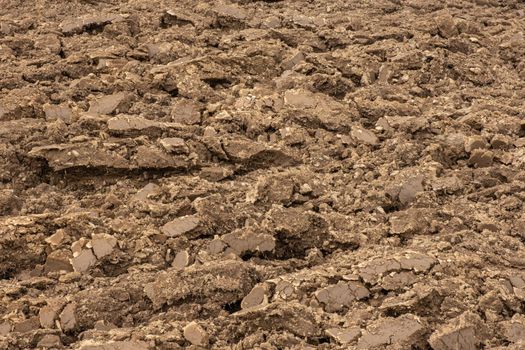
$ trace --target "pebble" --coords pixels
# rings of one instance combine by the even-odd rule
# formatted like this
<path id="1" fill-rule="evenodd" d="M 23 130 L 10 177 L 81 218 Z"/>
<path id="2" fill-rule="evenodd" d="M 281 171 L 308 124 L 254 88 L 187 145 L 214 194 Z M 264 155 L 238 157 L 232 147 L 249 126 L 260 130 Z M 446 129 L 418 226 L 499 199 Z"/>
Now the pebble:
<path id="1" fill-rule="evenodd" d="M 184 327 L 183 332 L 184 338 L 192 344 L 198 346 L 207 346 L 209 340 L 208 335 L 204 329 L 200 325 L 193 321 Z"/>
<path id="2" fill-rule="evenodd" d="M 488 148 L 488 144 L 485 138 L 481 136 L 474 136 L 466 138 L 465 143 L 465 151 L 469 153 L 477 149 L 486 149 Z"/>
<path id="3" fill-rule="evenodd" d="M 96 262 L 96 258 L 91 249 L 84 249 L 79 253 L 80 254 L 72 259 L 71 260 L 71 264 L 73 267 L 74 271 L 79 272 L 85 272 L 89 270 Z"/>
<path id="4" fill-rule="evenodd" d="M 60 348 L 62 347 L 62 343 L 60 337 L 60 336 L 52 334 L 45 334 L 40 340 L 37 345 L 38 348 Z"/>
<path id="5" fill-rule="evenodd" d="M 358 327 L 351 327 L 349 328 L 330 328 L 324 331 L 326 334 L 340 344 L 345 345 L 350 343 L 358 339 L 361 335 L 361 329 Z"/>
<path id="6" fill-rule="evenodd" d="M 477 168 L 487 167 L 492 165 L 493 163 L 494 155 L 492 151 L 480 149 L 477 149 L 472 152 L 467 164 L 475 166 Z"/>
<path id="7" fill-rule="evenodd" d="M 161 228 L 161 232 L 170 237 L 174 237 L 182 235 L 182 234 L 190 232 L 196 229 L 200 225 L 200 220 L 198 216 L 194 215 L 188 215 L 190 216 L 185 216 L 177 218 L 167 223 Z"/>
<path id="8" fill-rule="evenodd" d="M 251 290 L 249 294 L 245 296 L 241 302 L 241 307 L 243 310 L 263 305 L 268 303 L 267 289 L 263 285 L 257 285 Z"/>
<path id="9" fill-rule="evenodd" d="M 170 138 L 164 138 L 160 140 L 160 144 L 164 147 L 165 150 L 172 153 L 181 154 L 187 154 L 189 151 L 188 146 L 187 148 L 185 141 L 181 138 L 174 137 Z"/>
<path id="10" fill-rule="evenodd" d="M 117 239 L 109 234 L 93 234 L 91 241 L 91 246 L 95 255 L 97 259 L 99 259 L 112 253 L 113 250 L 117 243 Z"/>
<path id="11" fill-rule="evenodd" d="M 72 303 L 69 303 L 63 310 L 60 314 L 59 316 L 60 326 L 62 330 L 67 332 L 68 331 L 73 330 L 76 326 L 76 318 L 75 316 L 76 304 Z"/>
<path id="12" fill-rule="evenodd" d="M 115 113 L 121 113 L 126 112 L 129 107 L 129 103 L 130 97 L 127 93 L 119 92 L 114 94 L 101 97 L 95 100 L 90 103 L 90 107 L 88 111 L 89 114 L 100 115 L 107 115 Z"/>
<path id="13" fill-rule="evenodd" d="M 177 253 L 172 263 L 172 267 L 179 269 L 182 269 L 188 266 L 190 262 L 190 256 L 188 252 L 189 251 L 184 250 Z"/>
<path id="14" fill-rule="evenodd" d="M 351 132 L 351 136 L 356 140 L 369 145 L 376 145 L 380 142 L 379 141 L 378 137 L 371 131 L 360 127 L 354 127 Z"/>

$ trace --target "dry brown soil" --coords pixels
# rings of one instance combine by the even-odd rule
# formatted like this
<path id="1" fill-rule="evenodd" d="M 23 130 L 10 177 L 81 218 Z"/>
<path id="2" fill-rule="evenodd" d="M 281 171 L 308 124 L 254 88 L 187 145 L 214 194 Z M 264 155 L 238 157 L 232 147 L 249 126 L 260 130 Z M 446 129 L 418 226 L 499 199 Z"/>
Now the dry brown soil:
<path id="1" fill-rule="evenodd" d="M 90 350 L 205 349 L 430 349 L 439 350 L 525 349 L 525 2 L 521 0 L 258 0 L 0 0 L 0 349 L 64 348 Z"/>

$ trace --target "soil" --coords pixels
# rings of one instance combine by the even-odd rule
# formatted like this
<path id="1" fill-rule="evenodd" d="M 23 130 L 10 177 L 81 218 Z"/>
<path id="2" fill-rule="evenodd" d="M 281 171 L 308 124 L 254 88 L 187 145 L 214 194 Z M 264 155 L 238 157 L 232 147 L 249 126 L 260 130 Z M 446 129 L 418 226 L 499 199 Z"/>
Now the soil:
<path id="1" fill-rule="evenodd" d="M 376 1 L 136 0 L 1 0 L 0 19 L 0 349 L 144 350 L 149 349 L 525 349 L 525 3 L 521 0 L 380 0 Z"/>

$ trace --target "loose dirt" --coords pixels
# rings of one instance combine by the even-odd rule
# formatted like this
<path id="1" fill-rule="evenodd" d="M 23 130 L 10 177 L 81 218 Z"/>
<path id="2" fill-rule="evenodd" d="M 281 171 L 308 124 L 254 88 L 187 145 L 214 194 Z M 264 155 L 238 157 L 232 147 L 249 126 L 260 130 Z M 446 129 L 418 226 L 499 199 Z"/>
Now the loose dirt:
<path id="1" fill-rule="evenodd" d="M 374 1 L 234 0 L 222 1 L 112 0 L 36 1 L 1 0 L 0 8 L 0 349 L 146 350 L 151 349 L 525 349 L 525 63 L 525 3 L 521 0 L 382 0 Z"/>

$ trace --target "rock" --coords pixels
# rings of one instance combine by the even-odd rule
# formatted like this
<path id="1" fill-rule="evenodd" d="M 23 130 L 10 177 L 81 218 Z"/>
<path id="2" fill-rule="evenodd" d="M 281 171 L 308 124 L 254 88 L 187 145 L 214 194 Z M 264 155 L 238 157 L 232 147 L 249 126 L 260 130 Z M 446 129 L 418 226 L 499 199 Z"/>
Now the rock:
<path id="1" fill-rule="evenodd" d="M 133 198 L 140 201 L 144 201 L 148 200 L 151 196 L 158 195 L 160 192 L 160 187 L 157 185 L 153 183 L 149 183 L 145 186 L 135 194 Z"/>
<path id="2" fill-rule="evenodd" d="M 187 216 L 179 217 L 167 223 L 161 228 L 161 232 L 170 237 L 174 237 L 179 236 L 186 233 L 190 233 L 199 227 L 200 221 L 199 217 L 195 215 L 189 215 Z"/>
<path id="3" fill-rule="evenodd" d="M 72 330 L 76 327 L 77 323 L 75 314 L 76 308 L 76 304 L 74 303 L 68 303 L 62 311 L 59 316 L 60 326 L 63 331 L 67 332 Z"/>
<path id="4" fill-rule="evenodd" d="M 362 337 L 358 340 L 357 349 L 367 349 L 394 344 L 404 346 L 404 348 L 416 348 L 418 343 L 424 343 L 423 335 L 426 333 L 426 328 L 417 317 L 411 314 L 407 314 L 394 318 L 387 318 L 383 319 L 369 327 L 364 331 Z"/>
<path id="5" fill-rule="evenodd" d="M 405 287 L 414 283 L 417 279 L 416 275 L 410 271 L 401 271 L 403 272 L 389 274 L 383 278 L 380 284 L 383 289 L 388 290 L 401 290 Z"/>
<path id="6" fill-rule="evenodd" d="M 502 150 L 510 148 L 513 142 L 512 143 L 512 139 L 508 136 L 499 134 L 497 134 L 491 139 L 490 143 L 492 148 L 495 149 L 502 149 Z"/>
<path id="7" fill-rule="evenodd" d="M 361 335 L 361 329 L 358 327 L 351 327 L 347 328 L 330 328 L 324 331 L 326 334 L 333 339 L 338 343 L 344 345 L 351 343 L 358 339 Z"/>
<path id="8" fill-rule="evenodd" d="M 337 285 L 329 286 L 314 293 L 318 301 L 324 304 L 327 312 L 332 312 L 341 310 L 344 307 L 350 306 L 354 300 L 359 300 L 367 298 L 369 296 L 369 292 L 360 282 L 349 282 L 345 283 L 339 282 Z"/>
<path id="9" fill-rule="evenodd" d="M 117 341 L 95 342 L 92 340 L 87 340 L 85 344 L 80 346 L 78 350 L 150 350 L 153 348 L 149 344 L 143 341 Z"/>
<path id="10" fill-rule="evenodd" d="M 49 165 L 56 171 L 72 168 L 84 167 L 91 168 L 95 168 L 100 167 L 112 169 L 128 169 L 130 166 L 128 161 L 115 152 L 104 148 L 97 144 L 86 142 L 87 143 L 57 144 L 33 148 L 29 153 L 30 156 L 39 157 L 46 159 Z"/>
<path id="11" fill-rule="evenodd" d="M 464 147 L 466 152 L 470 153 L 475 150 L 478 149 L 486 149 L 488 148 L 488 144 L 485 138 L 481 136 L 474 136 L 466 138 Z"/>
<path id="12" fill-rule="evenodd" d="M 293 90 L 287 90 L 284 94 L 284 101 L 285 105 L 293 107 L 293 108 L 302 109 L 314 108 L 317 104 L 316 98 L 312 92 L 306 90 L 298 89 Z"/>
<path id="13" fill-rule="evenodd" d="M 79 272 L 85 272 L 89 270 L 96 262 L 96 258 L 91 249 L 83 249 L 78 256 L 74 257 L 71 261 L 71 265 L 73 266 L 74 271 Z"/>
<path id="14" fill-rule="evenodd" d="M 24 333 L 28 332 L 33 331 L 40 328 L 40 324 L 39 319 L 37 316 L 35 316 L 19 322 L 13 324 L 12 332 Z"/>
<path id="15" fill-rule="evenodd" d="M 290 333 L 300 338 L 313 337 L 319 337 L 323 334 L 315 321 L 315 315 L 312 309 L 295 301 L 288 301 L 286 302 L 273 302 L 263 306 L 251 308 L 237 312 L 234 315 L 239 325 L 236 330 L 237 335 L 241 337 L 252 329 L 262 330 L 265 332 L 271 332 Z"/>
<path id="16" fill-rule="evenodd" d="M 171 119 L 173 122 L 190 125 L 199 124 L 201 121 L 201 115 L 199 105 L 190 100 L 183 99 L 185 100 L 179 100 L 174 103 L 172 107 L 171 114 Z"/>
<path id="17" fill-rule="evenodd" d="M 55 328 L 55 321 L 57 318 L 58 314 L 61 309 L 61 303 L 54 303 L 46 305 L 39 310 L 39 318 L 40 324 L 42 328 L 47 328 L 51 329 Z"/>
<path id="18" fill-rule="evenodd" d="M 429 343 L 434 350 L 453 350 L 457 349 L 468 350 L 474 350 L 479 349 L 482 341 L 485 337 L 486 328 L 481 319 L 477 314 L 468 311 L 454 319 L 437 330 L 433 332 L 429 339 Z"/>
<path id="19" fill-rule="evenodd" d="M 252 289 L 256 282 L 257 275 L 253 267 L 241 261 L 235 260 L 217 260 L 210 262 L 206 262 L 201 265 L 194 264 L 182 270 L 178 269 L 172 269 L 160 274 L 154 282 L 148 284 L 144 287 L 144 291 L 155 307 L 159 307 L 166 303 L 175 303 L 185 300 L 194 303 L 201 304 L 217 302 L 223 305 L 240 300 Z"/>
<path id="20" fill-rule="evenodd" d="M 200 177 L 208 181 L 216 182 L 219 181 L 223 180 L 233 175 L 234 173 L 235 172 L 231 169 L 226 167 L 216 166 L 208 166 L 210 167 L 205 167 L 201 168 L 201 170 L 199 174 Z"/>
<path id="21" fill-rule="evenodd" d="M 492 165 L 493 163 L 494 156 L 493 152 L 488 150 L 477 149 L 472 152 L 468 162 L 469 165 L 472 165 L 477 168 L 487 167 Z"/>
<path id="22" fill-rule="evenodd" d="M 424 211 L 418 208 L 409 208 L 409 209 L 402 211 L 397 212 L 390 216 L 389 220 L 391 227 L 391 232 L 394 234 L 404 235 L 405 234 L 424 234 L 428 229 L 430 224 L 428 220 Z"/>
<path id="23" fill-rule="evenodd" d="M 114 94 L 101 97 L 95 100 L 90 102 L 90 107 L 88 111 L 89 114 L 98 115 L 102 114 L 107 115 L 117 113 L 124 113 L 128 110 L 131 105 L 131 96 L 124 92 L 119 92 Z"/>
<path id="24" fill-rule="evenodd" d="M 136 152 L 132 159 L 135 164 L 131 165 L 131 168 L 146 169 L 182 169 L 186 170 L 189 166 L 189 163 L 185 157 L 178 157 L 170 155 L 158 148 L 144 145 L 137 147 Z"/>
<path id="25" fill-rule="evenodd" d="M 193 321 L 184 327 L 183 332 L 185 339 L 191 343 L 196 346 L 207 346 L 209 340 L 208 335 L 204 329 L 200 325 Z"/>
<path id="26" fill-rule="evenodd" d="M 445 38 L 450 38 L 455 36 L 459 34 L 458 28 L 456 26 L 455 22 L 453 18 L 450 14 L 440 15 L 436 20 L 436 21 L 440 35 Z"/>
<path id="27" fill-rule="evenodd" d="M 51 246 L 56 247 L 60 245 L 64 240 L 66 235 L 64 229 L 58 229 L 54 234 L 50 236 L 45 239 L 46 243 L 50 244 Z"/>
<path id="28" fill-rule="evenodd" d="M 213 9 L 213 10 L 218 16 L 223 17 L 226 19 L 232 19 L 236 20 L 241 21 L 247 18 L 248 14 L 243 8 L 236 5 L 231 5 L 223 3 L 218 3 Z"/>
<path id="29" fill-rule="evenodd" d="M 190 262 L 190 256 L 188 252 L 189 251 L 184 250 L 177 253 L 172 263 L 172 267 L 179 269 L 182 269 L 188 266 Z"/>
<path id="30" fill-rule="evenodd" d="M 61 120 L 67 124 L 71 124 L 73 120 L 73 114 L 71 110 L 68 105 L 55 105 L 45 104 L 43 107 L 44 112 L 47 120 L 51 121 L 54 120 Z"/>
<path id="31" fill-rule="evenodd" d="M 60 336 L 52 334 L 45 334 L 40 340 L 37 345 L 37 347 L 42 348 L 54 348 L 52 349 L 60 348 L 62 347 L 62 343 L 60 337 Z"/>
<path id="32" fill-rule="evenodd" d="M 249 294 L 245 296 L 241 302 L 241 307 L 243 310 L 267 304 L 268 302 L 268 295 L 267 297 L 268 292 L 267 287 L 263 284 L 259 284 L 252 289 Z"/>
<path id="33" fill-rule="evenodd" d="M 268 234 L 254 232 L 250 230 L 237 230 L 221 236 L 221 240 L 226 243 L 231 251 L 237 255 L 242 256 L 248 252 L 269 252 L 275 250 L 275 238 Z"/>
<path id="34" fill-rule="evenodd" d="M 160 140 L 160 144 L 164 147 L 165 150 L 172 153 L 181 154 L 188 154 L 189 150 L 184 140 L 180 138 L 164 138 Z"/>
<path id="35" fill-rule="evenodd" d="M 110 254 L 113 250 L 117 243 L 117 239 L 111 235 L 105 234 L 93 234 L 91 241 L 91 246 L 95 255 L 98 260 L 105 256 Z"/>
<path id="36" fill-rule="evenodd" d="M 145 130 L 158 129 L 163 127 L 162 123 L 157 122 L 153 121 L 140 117 L 124 115 L 121 115 L 110 118 L 107 122 L 108 130 L 114 134 L 124 134 L 134 132 L 140 132 Z"/>
<path id="37" fill-rule="evenodd" d="M 55 271 L 66 271 L 70 272 L 74 270 L 70 262 L 71 258 L 71 253 L 65 250 L 55 250 L 47 255 L 46 261 L 44 265 L 44 272 L 47 273 Z"/>
<path id="38" fill-rule="evenodd" d="M 438 263 L 438 260 L 430 256 L 419 253 L 412 252 L 408 252 L 401 257 L 397 258 L 398 263 L 399 262 L 401 269 L 407 270 L 411 270 L 417 272 L 424 272 L 429 271 L 432 267 Z"/>
<path id="39" fill-rule="evenodd" d="M 68 19 L 62 22 L 59 26 L 62 32 L 66 35 L 80 34 L 84 31 L 92 30 L 93 29 L 99 27 L 99 28 L 118 20 L 122 17 L 118 15 L 108 14 L 98 14 L 96 15 L 89 15 L 78 18 Z"/>
<path id="40" fill-rule="evenodd" d="M 507 340 L 513 343 L 518 343 L 520 342 L 525 343 L 525 317 L 519 314 L 515 314 L 510 321 L 503 321 L 503 334 Z"/>
<path id="41" fill-rule="evenodd" d="M 352 138 L 362 143 L 370 145 L 376 145 L 380 142 L 379 141 L 378 137 L 371 131 L 360 127 L 353 127 L 351 133 Z"/>
<path id="42" fill-rule="evenodd" d="M 424 177 L 420 175 L 407 180 L 402 186 L 399 193 L 398 198 L 402 204 L 408 204 L 415 199 L 417 194 L 424 191 L 423 182 Z"/>

